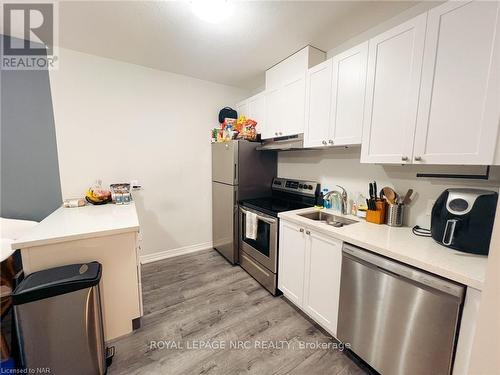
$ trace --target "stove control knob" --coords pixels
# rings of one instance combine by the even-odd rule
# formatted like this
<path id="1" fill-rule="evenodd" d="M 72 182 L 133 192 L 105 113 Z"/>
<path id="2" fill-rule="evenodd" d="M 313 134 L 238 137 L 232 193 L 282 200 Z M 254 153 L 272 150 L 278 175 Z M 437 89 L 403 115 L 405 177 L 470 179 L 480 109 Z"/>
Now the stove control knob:
<path id="1" fill-rule="evenodd" d="M 301 184 L 299 184 L 299 188 L 302 189 L 303 187 L 303 185 Z"/>
<path id="2" fill-rule="evenodd" d="M 312 190 L 313 188 L 312 184 L 311 186 L 310 184 L 308 187 L 309 190 Z"/>

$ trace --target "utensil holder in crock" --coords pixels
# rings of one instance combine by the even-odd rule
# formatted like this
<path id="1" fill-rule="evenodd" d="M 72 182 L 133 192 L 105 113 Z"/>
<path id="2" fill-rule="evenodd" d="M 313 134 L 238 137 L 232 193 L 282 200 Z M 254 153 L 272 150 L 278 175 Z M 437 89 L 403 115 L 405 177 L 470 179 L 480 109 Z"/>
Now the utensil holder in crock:
<path id="1" fill-rule="evenodd" d="M 404 205 L 400 203 L 398 204 L 388 204 L 387 208 L 386 223 L 386 224 L 390 226 L 399 227 L 403 225 L 403 224 L 405 205 Z"/>

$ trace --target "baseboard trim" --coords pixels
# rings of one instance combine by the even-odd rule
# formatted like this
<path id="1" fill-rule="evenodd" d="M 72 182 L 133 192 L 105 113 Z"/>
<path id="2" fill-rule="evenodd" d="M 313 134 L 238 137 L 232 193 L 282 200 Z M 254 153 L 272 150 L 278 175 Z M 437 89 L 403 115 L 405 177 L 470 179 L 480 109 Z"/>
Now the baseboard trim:
<path id="1" fill-rule="evenodd" d="M 203 243 L 192 245 L 182 247 L 158 252 L 152 254 L 140 255 L 140 263 L 145 264 L 169 258 L 187 254 L 200 251 L 205 250 L 212 248 L 212 242 Z"/>

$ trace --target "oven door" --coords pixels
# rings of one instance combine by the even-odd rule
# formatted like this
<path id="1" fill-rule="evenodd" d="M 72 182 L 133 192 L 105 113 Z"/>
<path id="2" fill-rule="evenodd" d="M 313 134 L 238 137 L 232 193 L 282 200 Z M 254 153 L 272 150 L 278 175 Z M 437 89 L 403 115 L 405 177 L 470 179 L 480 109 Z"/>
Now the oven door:
<path id="1" fill-rule="evenodd" d="M 276 273 L 277 271 L 277 242 L 278 220 L 279 219 L 248 208 L 240 207 L 240 249 L 257 261 L 271 272 Z M 258 223 L 257 228 L 257 235 L 255 240 L 246 237 L 246 212 L 252 212 L 256 214 Z"/>

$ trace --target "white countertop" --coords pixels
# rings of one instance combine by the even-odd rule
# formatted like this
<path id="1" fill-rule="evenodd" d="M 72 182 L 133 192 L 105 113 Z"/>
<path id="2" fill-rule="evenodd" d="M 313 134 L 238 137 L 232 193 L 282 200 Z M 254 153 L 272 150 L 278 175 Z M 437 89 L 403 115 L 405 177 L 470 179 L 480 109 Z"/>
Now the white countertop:
<path id="1" fill-rule="evenodd" d="M 12 249 L 19 249 L 62 242 L 123 233 L 135 231 L 139 231 L 139 224 L 135 204 L 131 203 L 127 205 L 122 205 L 108 204 L 97 206 L 88 205 L 83 207 L 73 208 L 67 208 L 61 207 L 55 211 L 31 229 L 11 243 Z"/>
<path id="2" fill-rule="evenodd" d="M 32 229 L 35 226 L 39 224 L 35 221 L 14 219 L 0 218 L 0 237 L 1 246 L 0 257 L 0 261 L 4 262 L 3 261 L 8 258 L 14 253 L 15 249 L 12 249 L 11 245 L 15 240 L 17 238 L 21 237 L 25 233 Z"/>
<path id="3" fill-rule="evenodd" d="M 352 216 L 345 216 L 360 221 L 357 223 L 337 228 L 299 216 L 299 214 L 316 211 L 316 207 L 280 213 L 279 218 L 305 226 L 341 240 L 404 263 L 458 282 L 479 290 L 482 289 L 486 271 L 487 257 L 459 252 L 436 243 L 431 237 L 421 237 L 414 235 L 410 227 L 390 227 L 386 225 L 373 224 Z M 332 211 L 336 216 L 342 216 Z"/>

